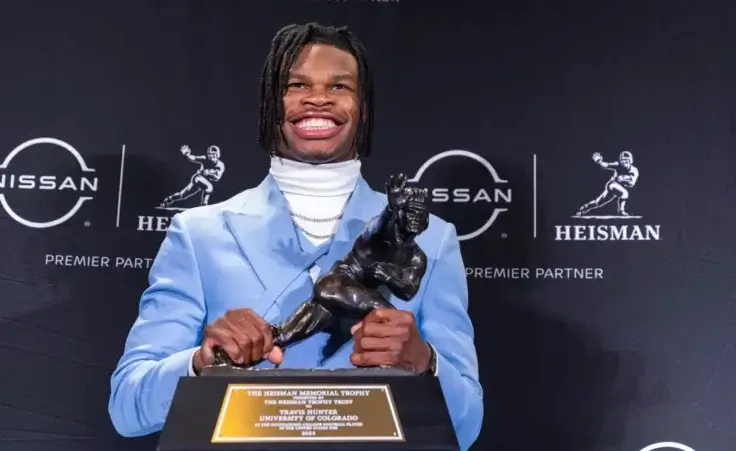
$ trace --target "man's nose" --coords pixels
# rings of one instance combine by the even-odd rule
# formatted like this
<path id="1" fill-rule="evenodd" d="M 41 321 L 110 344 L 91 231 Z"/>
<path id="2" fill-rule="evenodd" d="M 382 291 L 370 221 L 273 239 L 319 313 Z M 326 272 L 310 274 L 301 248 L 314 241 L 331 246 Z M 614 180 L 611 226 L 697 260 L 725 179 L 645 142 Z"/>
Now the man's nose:
<path id="1" fill-rule="evenodd" d="M 332 97 L 327 89 L 320 87 L 314 87 L 307 95 L 303 97 L 302 102 L 305 104 L 310 104 L 315 106 L 322 107 L 333 103 Z"/>

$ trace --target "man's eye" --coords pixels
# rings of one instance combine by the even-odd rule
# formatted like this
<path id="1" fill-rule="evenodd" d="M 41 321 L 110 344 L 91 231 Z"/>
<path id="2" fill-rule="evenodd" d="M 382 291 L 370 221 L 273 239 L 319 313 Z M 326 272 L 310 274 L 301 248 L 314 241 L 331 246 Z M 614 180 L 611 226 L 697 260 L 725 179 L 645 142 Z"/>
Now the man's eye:
<path id="1" fill-rule="evenodd" d="M 335 84 L 333 87 L 333 89 L 341 90 L 345 89 L 349 89 L 349 87 L 347 85 L 343 84 Z"/>
<path id="2" fill-rule="evenodd" d="M 306 87 L 306 84 L 304 83 L 297 82 L 293 83 L 290 83 L 286 86 L 289 88 L 297 88 L 297 89 L 301 88 Z"/>

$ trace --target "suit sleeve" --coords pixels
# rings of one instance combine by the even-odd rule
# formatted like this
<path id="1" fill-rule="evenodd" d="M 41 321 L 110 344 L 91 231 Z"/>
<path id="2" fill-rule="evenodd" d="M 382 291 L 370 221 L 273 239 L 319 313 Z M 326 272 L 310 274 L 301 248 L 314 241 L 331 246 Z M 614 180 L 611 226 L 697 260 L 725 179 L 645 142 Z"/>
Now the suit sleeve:
<path id="1" fill-rule="evenodd" d="M 484 413 L 483 400 L 483 391 L 479 381 L 477 354 L 474 345 L 474 331 L 468 312 L 468 293 L 465 271 L 455 227 L 449 224 L 441 243 L 434 265 L 427 277 L 427 285 L 424 298 L 418 315 L 420 330 L 424 338 L 437 352 L 437 375 L 440 382 L 461 450 L 466 450 L 475 442 L 480 432 Z"/>
<path id="2" fill-rule="evenodd" d="M 111 391 L 108 409 L 113 424 L 118 433 L 127 437 L 147 435 L 162 429 L 176 387 L 180 377 L 188 376 L 191 356 L 198 347 L 206 318 L 204 299 L 199 270 L 191 240 L 181 215 L 176 215 L 172 220 L 166 235 L 149 272 L 149 286 L 141 296 L 139 314 L 128 335 L 123 354 L 111 378 Z"/>

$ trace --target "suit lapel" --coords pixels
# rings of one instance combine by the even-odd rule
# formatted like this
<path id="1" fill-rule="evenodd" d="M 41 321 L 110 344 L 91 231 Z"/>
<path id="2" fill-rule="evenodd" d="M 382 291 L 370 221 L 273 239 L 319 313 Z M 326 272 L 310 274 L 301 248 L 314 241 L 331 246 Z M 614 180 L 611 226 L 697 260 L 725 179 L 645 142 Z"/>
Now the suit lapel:
<path id="1" fill-rule="evenodd" d="M 313 263 L 314 257 L 303 252 L 290 216 L 287 201 L 269 174 L 259 186 L 249 192 L 243 205 L 238 208 L 224 212 L 224 219 L 230 231 L 265 289 L 252 308 L 263 316 L 289 286 Z"/>
<path id="2" fill-rule="evenodd" d="M 223 213 L 226 225 L 264 287 L 264 291 L 258 298 L 252 308 L 264 317 L 288 287 L 314 263 L 319 254 L 303 252 L 296 230 L 290 217 L 287 201 L 269 174 L 259 186 L 248 192 L 242 205 L 236 205 Z M 385 197 L 373 190 L 361 176 L 349 200 L 327 255 L 320 262 L 320 276 L 324 275 L 338 259 L 342 258 L 350 251 L 355 240 L 362 232 L 368 221 L 378 214 L 385 205 Z"/>

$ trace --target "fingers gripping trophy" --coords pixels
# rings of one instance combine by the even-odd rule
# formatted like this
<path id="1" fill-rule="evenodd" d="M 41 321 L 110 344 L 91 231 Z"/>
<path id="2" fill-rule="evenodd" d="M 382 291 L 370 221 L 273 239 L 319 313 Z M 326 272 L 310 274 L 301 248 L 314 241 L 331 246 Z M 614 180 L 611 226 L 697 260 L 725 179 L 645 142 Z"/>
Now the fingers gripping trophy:
<path id="1" fill-rule="evenodd" d="M 427 266 L 427 257 L 414 239 L 428 228 L 429 221 L 429 196 L 425 190 L 417 187 L 408 187 L 406 174 L 391 177 L 386 184 L 387 204 L 379 215 L 370 220 L 348 254 L 336 262 L 327 273 L 315 282 L 312 297 L 304 301 L 283 323 L 271 325 L 273 344 L 284 350 L 295 344 L 329 328 L 338 319 L 346 317 L 360 320 L 377 308 L 396 308 L 380 293 L 386 289 L 398 299 L 409 301 L 417 294 Z M 214 366 L 238 367 L 221 348 L 216 348 Z"/>

